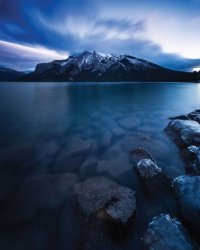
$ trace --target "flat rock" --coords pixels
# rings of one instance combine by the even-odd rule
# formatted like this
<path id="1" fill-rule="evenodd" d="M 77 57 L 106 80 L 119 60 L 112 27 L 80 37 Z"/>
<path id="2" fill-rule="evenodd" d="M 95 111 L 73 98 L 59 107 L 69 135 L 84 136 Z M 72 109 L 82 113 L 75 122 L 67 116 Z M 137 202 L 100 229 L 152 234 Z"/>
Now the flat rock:
<path id="1" fill-rule="evenodd" d="M 119 224 L 123 225 L 127 225 L 135 214 L 136 210 L 136 195 L 135 191 L 130 189 L 126 187 L 121 186 L 109 179 L 105 177 L 100 177 L 96 178 L 91 178 L 82 183 L 77 184 L 75 187 L 75 196 L 81 210 L 85 217 L 87 218 L 95 216 L 97 218 L 101 218 L 102 220 L 109 221 Z"/>
<path id="2" fill-rule="evenodd" d="M 173 183 L 173 188 L 182 217 L 183 217 L 198 236 L 199 238 L 200 236 L 200 176 L 194 176 L 184 175 L 176 178 L 175 179 Z"/>
<path id="3" fill-rule="evenodd" d="M 192 246 L 189 242 L 185 235 L 185 232 L 180 222 L 179 222 L 175 219 L 170 218 L 170 216 L 165 214 L 159 215 L 161 216 L 156 217 L 151 221 L 143 238 L 143 242 L 145 246 L 145 249 L 154 250 L 193 250 Z"/>

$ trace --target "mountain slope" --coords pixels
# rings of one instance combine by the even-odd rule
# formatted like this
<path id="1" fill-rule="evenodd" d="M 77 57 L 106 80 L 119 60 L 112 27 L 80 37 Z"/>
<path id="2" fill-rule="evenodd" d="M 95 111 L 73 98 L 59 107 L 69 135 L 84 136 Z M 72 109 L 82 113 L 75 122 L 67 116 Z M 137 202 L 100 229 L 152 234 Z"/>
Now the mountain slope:
<path id="1" fill-rule="evenodd" d="M 11 81 L 23 75 L 25 74 L 22 72 L 16 71 L 8 68 L 0 67 L 0 81 Z"/>
<path id="2" fill-rule="evenodd" d="M 74 81 L 74 82 L 78 81 L 83 82 L 88 81 L 192 81 L 193 73 L 180 72 L 167 69 L 147 61 L 140 59 L 134 57 L 129 55 L 124 55 L 104 54 L 93 52 L 84 51 L 83 53 L 76 54 L 72 56 L 65 60 L 58 60 L 48 63 L 43 63 L 37 65 L 34 72 L 26 75 L 17 79 L 20 81 Z"/>

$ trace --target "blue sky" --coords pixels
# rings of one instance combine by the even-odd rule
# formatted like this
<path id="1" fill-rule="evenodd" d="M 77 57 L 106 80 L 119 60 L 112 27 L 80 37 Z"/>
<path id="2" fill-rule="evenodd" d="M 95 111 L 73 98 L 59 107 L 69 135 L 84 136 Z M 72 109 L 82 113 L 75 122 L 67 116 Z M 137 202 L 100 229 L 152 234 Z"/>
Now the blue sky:
<path id="1" fill-rule="evenodd" d="M 122 0 L 0 0 L 0 65 L 22 70 L 33 69 L 36 63 L 50 61 L 54 59 L 62 59 L 71 54 L 87 50 L 91 51 L 95 50 L 104 53 L 130 54 L 140 58 L 146 59 L 169 68 L 181 70 L 191 70 L 195 68 L 200 68 L 200 33 L 199 29 L 200 25 L 200 0 Z"/>

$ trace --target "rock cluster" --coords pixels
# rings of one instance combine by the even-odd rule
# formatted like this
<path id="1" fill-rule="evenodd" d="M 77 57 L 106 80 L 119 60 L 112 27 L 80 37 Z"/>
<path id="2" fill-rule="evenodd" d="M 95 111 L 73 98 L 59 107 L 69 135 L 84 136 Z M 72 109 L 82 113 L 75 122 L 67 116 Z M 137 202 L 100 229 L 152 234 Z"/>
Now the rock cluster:
<path id="1" fill-rule="evenodd" d="M 183 158 L 185 161 L 186 165 L 186 169 L 189 174 L 193 173 L 194 174 L 200 174 L 200 110 L 195 110 L 187 115 L 171 118 L 172 120 L 165 129 L 165 130 L 169 136 L 173 139 L 181 151 Z"/>

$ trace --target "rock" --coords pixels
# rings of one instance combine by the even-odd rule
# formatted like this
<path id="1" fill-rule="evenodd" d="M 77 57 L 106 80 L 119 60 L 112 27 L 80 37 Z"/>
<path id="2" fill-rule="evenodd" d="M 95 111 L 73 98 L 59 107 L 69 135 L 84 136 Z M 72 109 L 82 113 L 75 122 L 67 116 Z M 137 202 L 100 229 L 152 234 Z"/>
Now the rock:
<path id="1" fill-rule="evenodd" d="M 186 115 L 179 115 L 181 116 L 172 117 L 168 118 L 171 120 L 178 120 L 176 119 L 181 120 L 189 120 L 189 117 Z"/>
<path id="2" fill-rule="evenodd" d="M 179 222 L 175 219 L 171 219 L 169 215 L 163 214 L 160 215 L 160 216 L 153 218 L 152 223 L 151 221 L 149 225 L 147 231 L 144 236 L 143 238 L 143 242 L 145 246 L 145 249 L 154 250 L 192 250 L 193 248 L 191 244 L 188 240 L 185 234 L 184 228 L 182 226 L 180 222 Z"/>
<path id="3" fill-rule="evenodd" d="M 105 221 L 110 221 L 114 223 L 126 226 L 134 216 L 136 212 L 136 195 L 135 191 L 125 187 L 121 186 L 109 179 L 105 177 L 98 177 L 96 178 L 91 178 L 82 183 L 77 184 L 75 187 L 75 196 L 81 210 L 83 214 L 86 218 L 94 217 L 99 218 Z"/>
<path id="4" fill-rule="evenodd" d="M 188 116 L 191 120 L 198 121 L 196 122 L 200 123 L 200 110 L 196 110 L 188 114 Z"/>
<path id="5" fill-rule="evenodd" d="M 78 137 L 79 138 L 74 138 L 68 142 L 67 146 L 66 147 L 59 155 L 56 161 L 55 168 L 56 169 L 54 169 L 56 173 L 65 172 L 74 172 L 78 169 L 81 164 L 85 159 L 87 155 L 90 151 L 92 148 L 92 144 L 89 140 L 85 140 Z"/>
<path id="6" fill-rule="evenodd" d="M 149 159 L 153 162 L 155 162 L 155 161 L 151 155 L 148 151 L 142 148 L 137 148 L 135 149 L 130 151 L 130 156 L 131 164 L 132 162 L 133 166 L 137 166 L 138 163 L 143 159 Z"/>
<path id="7" fill-rule="evenodd" d="M 129 118 L 124 118 L 118 121 L 119 124 L 123 129 L 132 130 L 140 125 L 140 120 L 138 119 L 127 117 Z"/>
<path id="8" fill-rule="evenodd" d="M 94 156 L 89 156 L 81 165 L 79 169 L 79 174 L 82 180 L 83 179 L 84 179 L 89 176 L 96 174 L 97 172 L 98 158 L 97 158 Z"/>
<path id="9" fill-rule="evenodd" d="M 170 135 L 180 148 L 183 148 L 192 145 L 196 146 L 200 146 L 200 126 L 198 122 L 189 120 L 172 120 L 168 125 L 165 131 Z"/>
<path id="10" fill-rule="evenodd" d="M 194 231 L 194 234 L 195 232 L 199 238 L 200 236 L 200 176 L 194 176 L 184 175 L 176 178 L 175 179 L 173 183 L 173 188 L 181 214 L 183 217 Z"/>
<path id="11" fill-rule="evenodd" d="M 129 158 L 127 153 L 118 152 L 117 154 L 113 154 L 113 156 L 111 157 L 101 159 L 98 163 L 98 167 L 97 168 L 100 173 L 106 172 L 109 173 L 110 176 L 116 177 L 132 169 L 132 167 L 130 163 Z"/>
<path id="12" fill-rule="evenodd" d="M 184 160 L 186 164 L 186 170 L 189 174 L 193 174 L 200 175 L 200 147 L 194 146 L 193 145 L 186 148 L 187 149 L 182 150 L 182 155 Z"/>
<path id="13" fill-rule="evenodd" d="M 142 180 L 147 191 L 152 195 L 158 195 L 162 192 L 165 191 L 169 191 L 171 188 L 171 180 L 163 173 L 162 169 L 158 167 L 155 161 L 149 152 L 144 149 L 140 148 L 131 151 L 131 161 L 138 174 Z"/>
<path id="14" fill-rule="evenodd" d="M 147 179 L 155 177 L 155 176 L 160 174 L 162 171 L 162 169 L 157 166 L 155 162 L 154 162 L 150 159 L 143 159 L 139 161 L 137 165 L 137 169 L 141 178 L 143 179 Z"/>
<path id="15" fill-rule="evenodd" d="M 22 222 L 31 220 L 37 216 L 42 216 L 47 215 L 52 213 L 61 207 L 71 196 L 72 190 L 74 185 L 77 181 L 77 176 L 73 174 L 64 174 L 62 175 L 58 174 L 53 175 L 46 175 L 26 180 L 15 192 L 8 202 L 4 206 L 1 211 L 1 223 L 6 223 L 6 225 L 13 224 L 17 224 Z"/>

